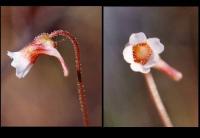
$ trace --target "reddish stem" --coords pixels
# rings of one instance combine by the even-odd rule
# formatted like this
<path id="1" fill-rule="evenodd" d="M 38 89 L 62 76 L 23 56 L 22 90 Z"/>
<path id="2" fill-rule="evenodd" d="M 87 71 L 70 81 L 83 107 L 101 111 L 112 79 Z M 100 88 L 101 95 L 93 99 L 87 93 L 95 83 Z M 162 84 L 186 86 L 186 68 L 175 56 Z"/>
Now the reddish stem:
<path id="1" fill-rule="evenodd" d="M 80 53 L 79 44 L 76 38 L 68 32 L 66 31 L 60 30 L 56 30 L 58 31 L 55 31 L 49 34 L 49 38 L 50 37 L 52 38 L 61 35 L 59 36 L 63 36 L 71 41 L 74 51 L 75 55 L 76 70 L 77 74 L 77 80 L 78 92 L 80 107 L 80 109 L 82 113 L 83 122 L 84 126 L 88 126 L 89 124 L 88 110 L 87 101 L 85 94 L 84 86 L 82 82 L 81 73 L 80 55 Z"/>
<path id="2" fill-rule="evenodd" d="M 156 84 L 151 73 L 146 73 L 148 74 L 144 74 L 147 84 L 147 85 L 149 89 L 150 95 L 153 102 L 154 103 L 157 110 L 160 118 L 163 123 L 164 126 L 167 127 L 173 127 L 173 125 L 168 114 L 166 109 L 162 101 L 156 86 Z"/>
<path id="3" fill-rule="evenodd" d="M 164 73 L 174 80 L 177 81 L 181 80 L 182 78 L 182 73 L 178 71 L 174 68 L 169 65 L 164 61 L 161 59 L 159 59 L 159 61 L 155 67 L 153 67 Z"/>

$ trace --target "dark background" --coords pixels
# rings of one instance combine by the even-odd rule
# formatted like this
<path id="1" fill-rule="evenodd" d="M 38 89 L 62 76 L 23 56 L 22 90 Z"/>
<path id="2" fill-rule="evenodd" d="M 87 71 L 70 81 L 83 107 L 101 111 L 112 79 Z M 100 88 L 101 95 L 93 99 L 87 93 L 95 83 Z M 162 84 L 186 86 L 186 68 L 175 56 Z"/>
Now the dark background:
<path id="1" fill-rule="evenodd" d="M 76 82 L 76 74 L 73 49 L 69 41 L 61 42 L 58 50 L 64 58 L 69 70 L 69 76 L 64 78 L 62 69 L 60 64 L 56 58 L 48 56 L 40 56 L 36 63 L 28 74 L 24 79 L 18 79 L 15 74 L 15 69 L 11 65 L 11 60 L 7 55 L 7 50 L 12 51 L 18 51 L 34 39 L 34 37 L 44 32 L 49 33 L 55 30 L 60 29 L 67 30 L 77 37 L 80 44 L 81 57 L 83 80 L 86 90 L 87 97 L 89 105 L 90 125 L 95 126 L 101 126 L 102 106 L 101 100 L 102 90 L 102 68 L 101 33 L 102 29 L 101 24 L 101 7 L 84 7 L 76 6 L 68 7 L 59 6 L 23 7 L 17 6 L 19 7 L 1 7 L 1 125 L 6 126 L 82 126 L 82 119 L 79 106 Z"/>
<path id="2" fill-rule="evenodd" d="M 104 85 L 104 126 L 163 126 L 149 96 L 148 91 L 143 75 L 140 73 L 133 72 L 123 58 L 122 52 L 126 43 L 127 43 L 130 35 L 134 32 L 144 32 L 147 37 L 158 37 L 165 46 L 165 50 L 160 56 L 169 64 L 183 73 L 183 79 L 179 82 L 175 82 L 163 74 L 154 69 L 151 70 L 155 80 L 157 87 L 165 106 L 174 125 L 175 126 L 198 126 L 198 70 L 197 66 L 198 58 L 198 7 L 104 7 Z"/>

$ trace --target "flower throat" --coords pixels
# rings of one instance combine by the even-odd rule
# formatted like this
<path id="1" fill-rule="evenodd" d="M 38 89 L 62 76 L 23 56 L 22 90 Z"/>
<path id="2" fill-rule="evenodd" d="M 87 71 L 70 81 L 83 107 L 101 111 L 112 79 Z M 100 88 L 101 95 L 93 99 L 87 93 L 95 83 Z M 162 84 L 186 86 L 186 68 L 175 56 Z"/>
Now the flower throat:
<path id="1" fill-rule="evenodd" d="M 139 63 L 143 65 L 147 63 L 149 59 L 152 54 L 152 50 L 148 44 L 146 43 L 140 43 L 135 45 L 134 45 L 132 49 L 134 61 L 137 63 Z"/>

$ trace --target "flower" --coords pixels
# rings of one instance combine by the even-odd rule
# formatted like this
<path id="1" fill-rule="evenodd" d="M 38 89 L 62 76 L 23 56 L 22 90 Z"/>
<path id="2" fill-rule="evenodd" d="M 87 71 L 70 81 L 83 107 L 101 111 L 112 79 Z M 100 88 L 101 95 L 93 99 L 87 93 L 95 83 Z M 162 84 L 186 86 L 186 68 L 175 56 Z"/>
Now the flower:
<path id="1" fill-rule="evenodd" d="M 177 81 L 181 80 L 183 76 L 181 72 L 178 71 L 169 65 L 164 61 L 160 58 L 159 54 L 163 52 L 164 50 L 164 46 L 160 41 L 158 38 L 148 38 L 148 40 L 143 32 L 139 32 L 141 33 L 134 33 L 130 36 L 128 44 L 125 47 L 123 51 L 123 56 L 126 62 L 127 62 L 130 64 L 130 68 L 134 71 L 144 73 L 149 73 L 152 67 L 164 73 L 170 77 L 174 80 Z"/>
<path id="2" fill-rule="evenodd" d="M 148 40 L 143 32 L 139 32 L 141 33 L 134 33 L 130 36 L 128 44 L 126 46 L 123 51 L 123 55 L 126 62 L 130 63 L 130 68 L 134 71 L 139 72 L 146 73 L 150 72 L 150 68 L 156 65 L 159 61 L 159 54 L 163 52 L 164 50 L 164 46 L 160 41 L 158 38 L 148 38 Z"/>
<path id="3" fill-rule="evenodd" d="M 11 64 L 15 69 L 16 67 L 16 76 L 19 78 L 24 78 L 28 73 L 32 67 L 39 55 L 44 54 L 56 57 L 60 62 L 62 66 L 64 74 L 64 76 L 66 76 L 68 75 L 68 71 L 65 63 L 64 60 L 60 54 L 55 47 L 56 47 L 56 45 L 53 40 L 49 37 L 49 34 L 43 33 L 34 39 L 32 43 L 28 44 L 28 46 L 24 47 L 24 48 L 17 52 L 12 52 L 8 51 L 7 55 L 13 60 Z"/>

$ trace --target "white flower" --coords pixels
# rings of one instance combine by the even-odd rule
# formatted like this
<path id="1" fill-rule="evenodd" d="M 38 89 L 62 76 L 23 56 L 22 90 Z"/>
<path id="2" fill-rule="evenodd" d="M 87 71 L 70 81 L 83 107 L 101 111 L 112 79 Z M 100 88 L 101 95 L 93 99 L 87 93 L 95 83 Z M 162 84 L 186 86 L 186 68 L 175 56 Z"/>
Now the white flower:
<path id="1" fill-rule="evenodd" d="M 13 60 L 11 64 L 15 69 L 16 67 L 16 76 L 19 78 L 24 78 L 28 73 L 32 67 L 36 60 L 40 54 L 44 54 L 56 57 L 60 62 L 62 66 L 64 74 L 64 76 L 66 76 L 68 75 L 68 71 L 64 61 L 62 57 L 55 47 L 55 45 L 54 41 L 50 38 L 48 34 L 41 34 L 40 36 L 36 37 L 32 43 L 31 43 L 26 47 L 17 52 L 12 52 L 8 51 L 7 55 Z"/>
<path id="2" fill-rule="evenodd" d="M 32 68 L 33 64 L 24 56 L 22 52 L 10 52 L 8 51 L 7 55 L 12 59 L 14 60 L 12 61 L 11 66 L 12 66 L 16 68 L 16 76 L 19 78 L 24 78 L 30 70 Z"/>
<path id="3" fill-rule="evenodd" d="M 150 72 L 150 68 L 156 65 L 159 61 L 159 54 L 163 52 L 164 50 L 164 46 L 160 41 L 158 38 L 151 38 L 147 39 L 144 33 L 142 32 L 138 33 L 134 33 L 130 36 L 128 44 L 126 46 L 123 51 L 123 55 L 126 62 L 130 63 L 130 66 L 133 71 L 139 72 L 146 73 Z"/>

